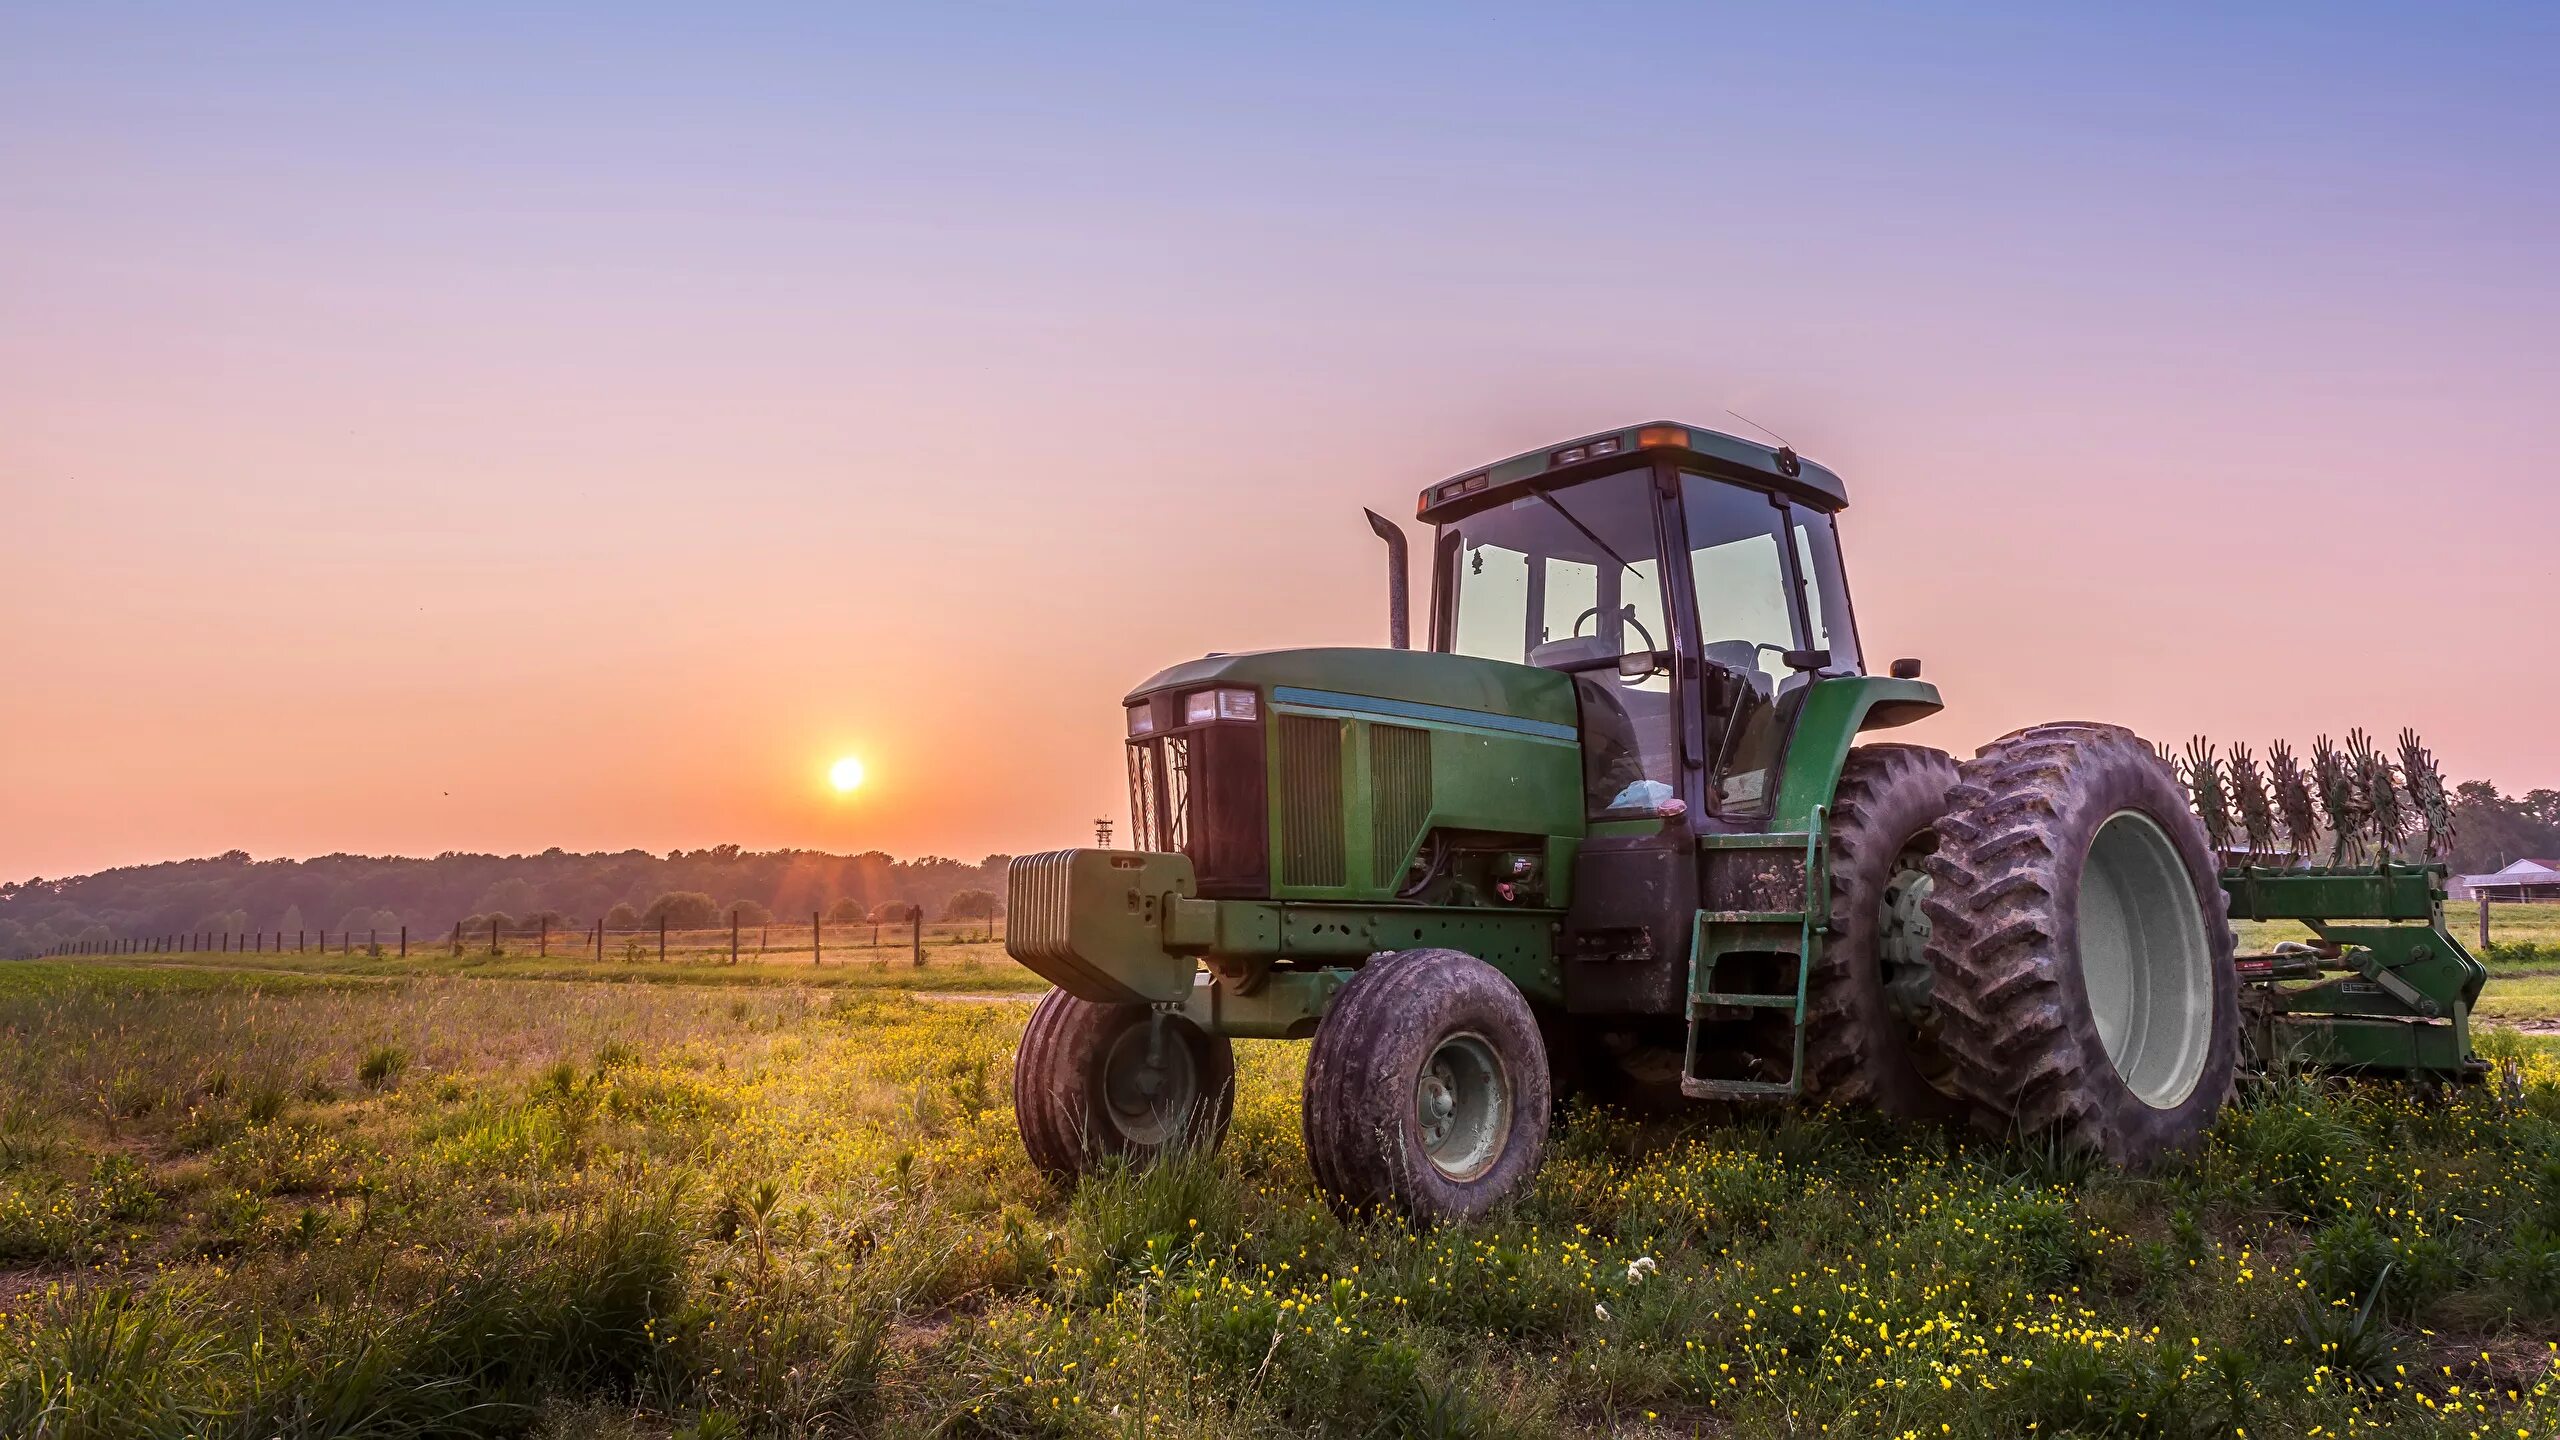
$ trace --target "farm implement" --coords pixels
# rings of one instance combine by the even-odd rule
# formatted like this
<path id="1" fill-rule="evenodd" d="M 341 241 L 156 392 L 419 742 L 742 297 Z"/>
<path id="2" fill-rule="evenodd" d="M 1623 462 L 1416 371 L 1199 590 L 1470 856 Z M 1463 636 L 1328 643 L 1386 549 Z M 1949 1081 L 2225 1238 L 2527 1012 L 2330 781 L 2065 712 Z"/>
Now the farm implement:
<path id="1" fill-rule="evenodd" d="M 2227 759 L 2200 739 L 2175 761 L 2209 841 L 2227 861 L 2221 877 L 2233 919 L 2295 921 L 2315 937 L 2237 959 L 2243 994 L 2244 1051 L 2261 1068 L 2294 1065 L 2412 1076 L 2475 1078 L 2486 1071 L 2470 1047 L 2469 1020 L 2487 974 L 2444 924 L 2441 855 L 2451 840 L 2450 808 L 2435 760 L 2413 732 L 2401 732 L 2396 762 L 2357 729 L 2341 749 L 2320 738 L 2307 771 L 2282 743 L 2270 747 L 2264 770 L 2245 746 L 2233 746 Z M 2413 843 L 2420 860 L 2394 859 Z"/>
<path id="2" fill-rule="evenodd" d="M 2413 736 L 2394 763 L 2359 733 L 2298 760 L 2194 744 L 2179 762 L 2115 725 L 2065 721 L 2013 732 L 1961 764 L 1938 750 L 1865 738 L 1942 709 L 1917 660 L 1870 671 L 1854 627 L 1836 525 L 1846 487 L 1789 449 L 1668 422 L 1591 435 L 1458 475 L 1421 491 L 1416 515 L 1434 531 L 1427 649 L 1410 649 L 1403 531 L 1371 514 L 1388 547 L 1391 646 L 1215 655 L 1160 671 L 1126 697 L 1131 844 L 1019 858 L 1009 874 L 1009 952 L 1059 987 L 1035 1008 L 1017 1056 L 1013 1099 L 1030 1156 L 1057 1177 L 1220 1139 L 1234 1100 L 1233 1038 L 1310 1041 L 1302 1127 L 1314 1175 L 1339 1208 L 1388 1207 L 1425 1222 L 1479 1213 L 1516 1189 L 1541 1163 L 1553 1097 L 1565 1088 L 1739 1105 L 1797 1100 L 1971 1123 L 2137 1164 L 2197 1142 L 2247 1067 L 2307 1065 L 2431 1077 L 2471 1073 L 2468 1020 L 2483 974 L 2441 923 L 2441 866 L 2407 857 L 2412 833 L 2443 839 L 2443 785 Z M 2227 916 L 2300 921 L 2309 938 L 2237 958 Z"/>

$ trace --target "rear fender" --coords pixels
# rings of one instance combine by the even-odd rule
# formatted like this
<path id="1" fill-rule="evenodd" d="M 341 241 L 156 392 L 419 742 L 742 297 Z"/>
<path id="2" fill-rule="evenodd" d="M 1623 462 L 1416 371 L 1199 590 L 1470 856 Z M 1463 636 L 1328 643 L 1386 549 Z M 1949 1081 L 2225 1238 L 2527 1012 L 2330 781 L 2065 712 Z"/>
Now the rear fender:
<path id="1" fill-rule="evenodd" d="M 1924 681 L 1862 675 L 1821 679 L 1807 689 L 1798 710 L 1783 766 L 1775 809 L 1770 822 L 1771 831 L 1809 831 L 1814 827 L 1814 809 L 1830 804 L 1848 754 L 1860 732 L 1909 724 L 1944 708 L 1937 687 Z"/>

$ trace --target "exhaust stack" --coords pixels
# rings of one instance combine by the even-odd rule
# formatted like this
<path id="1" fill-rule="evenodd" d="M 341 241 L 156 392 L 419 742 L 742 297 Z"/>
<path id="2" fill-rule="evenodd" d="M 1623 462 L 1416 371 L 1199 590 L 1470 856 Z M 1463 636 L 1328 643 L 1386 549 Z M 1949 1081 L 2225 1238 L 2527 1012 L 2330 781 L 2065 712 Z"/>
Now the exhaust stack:
<path id="1" fill-rule="evenodd" d="M 1402 528 L 1373 510 L 1363 509 L 1372 529 L 1388 546 L 1388 573 L 1389 625 L 1391 647 L 1401 650 L 1410 649 L 1408 542 Z"/>

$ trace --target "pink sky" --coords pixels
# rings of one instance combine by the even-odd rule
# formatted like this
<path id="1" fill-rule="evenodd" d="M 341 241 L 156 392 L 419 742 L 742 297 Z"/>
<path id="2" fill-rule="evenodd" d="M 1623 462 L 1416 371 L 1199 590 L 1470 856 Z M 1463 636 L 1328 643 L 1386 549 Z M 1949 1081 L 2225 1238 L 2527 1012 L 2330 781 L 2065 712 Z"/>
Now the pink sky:
<path id="1" fill-rule="evenodd" d="M 1116 697 L 1155 667 L 1207 651 L 1382 639 L 1380 561 L 1358 507 L 1404 516 L 1419 484 L 1556 438 L 1644 418 L 1754 416 L 1847 477 L 1851 578 L 1869 656 L 1923 656 L 1951 711 L 1911 736 L 1959 750 L 2041 718 L 2113 718 L 2157 738 L 2265 739 L 2417 725 L 2457 778 L 2560 785 L 2558 405 L 2548 110 L 2496 64 L 2442 90 L 2374 91 L 2364 54 L 2314 55 L 2254 108 L 2173 67 L 2150 89 L 1964 83 L 1962 54 L 1907 67 L 1854 52 L 1800 82 L 1844 99 L 1772 134 L 1750 86 L 1676 107 L 1606 95 L 1564 115 L 1462 114 L 1395 88 L 1431 36 L 1344 70 L 1280 53 L 1227 89 L 1161 94 L 1144 43 L 1048 68 L 1037 46 L 920 47 L 867 89 L 773 38 L 614 55 L 556 87 L 394 35 L 252 36 L 210 60 L 171 37 L 123 45 L 65 26 L 1 45 L 0 325 L 0 876 L 50 875 L 186 854 L 787 846 L 976 856 L 1074 843 L 1123 809 Z M 1003 103 L 965 104 L 915 68 L 993 80 Z M 1553 47 L 1528 44 L 1467 73 L 1523 81 Z M 840 800 L 823 773 L 850 752 L 873 781 Z"/>

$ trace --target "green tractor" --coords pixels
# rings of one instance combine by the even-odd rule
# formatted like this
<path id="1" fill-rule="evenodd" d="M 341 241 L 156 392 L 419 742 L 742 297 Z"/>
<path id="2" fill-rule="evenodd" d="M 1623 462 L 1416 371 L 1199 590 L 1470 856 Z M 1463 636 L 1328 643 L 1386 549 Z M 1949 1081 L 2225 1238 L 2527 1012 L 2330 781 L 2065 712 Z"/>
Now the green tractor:
<path id="1" fill-rule="evenodd" d="M 1427 652 L 1409 648 L 1403 532 L 1371 513 L 1388 547 L 1392 646 L 1214 655 L 1157 673 L 1127 697 L 1130 848 L 1065 850 L 1015 860 L 1009 878 L 1009 953 L 1058 987 L 1034 1009 L 1017 1056 L 1013 1095 L 1026 1149 L 1053 1176 L 1219 1141 L 1234 1101 L 1233 1037 L 1310 1040 L 1303 1131 L 1313 1173 L 1338 1209 L 1388 1208 L 1425 1223 L 1481 1214 L 1538 1169 L 1558 1092 L 1585 1089 L 1740 1104 L 1797 1099 L 2032 1134 L 2127 1165 L 2193 1145 L 2231 1093 L 2245 1054 L 2382 1070 L 2466 1073 L 2479 968 L 2443 930 L 2439 866 L 2323 865 L 2230 845 L 2164 756 L 2122 727 L 2058 722 L 2006 735 L 1962 765 L 1936 749 L 1861 740 L 1942 708 L 1914 660 L 1871 673 L 1856 633 L 1838 534 L 1843 482 L 1789 449 L 1661 422 L 1588 436 L 1465 473 L 1422 491 L 1417 515 L 1435 531 Z M 2227 916 L 2303 919 L 2315 940 L 2242 963 Z"/>

